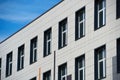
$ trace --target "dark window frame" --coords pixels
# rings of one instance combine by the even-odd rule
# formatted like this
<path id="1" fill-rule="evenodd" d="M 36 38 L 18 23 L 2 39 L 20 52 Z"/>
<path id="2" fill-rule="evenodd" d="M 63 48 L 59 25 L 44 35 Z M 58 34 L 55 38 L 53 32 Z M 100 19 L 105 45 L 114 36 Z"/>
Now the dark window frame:
<path id="1" fill-rule="evenodd" d="M 50 26 L 50 28 L 44 31 L 44 50 L 43 57 L 45 57 L 51 54 L 52 46 L 52 28 Z M 50 52 L 49 49 L 48 42 L 49 40 L 50 48 Z M 50 38 L 48 41 L 47 37 L 51 37 Z"/>
<path id="2" fill-rule="evenodd" d="M 7 54 L 6 59 L 6 77 L 10 76 L 11 74 L 12 76 L 12 67 L 13 61 L 12 63 L 13 59 L 12 60 L 13 56 L 13 52 L 11 50 L 11 52 Z"/>
<path id="3" fill-rule="evenodd" d="M 43 75 L 43 80 L 45 80 L 46 77 L 50 77 L 50 80 L 51 80 L 51 70 L 44 72 Z"/>
<path id="4" fill-rule="evenodd" d="M 38 40 L 38 36 L 35 37 L 30 40 L 30 64 L 32 64 L 36 62 L 37 62 L 37 53 Z M 34 48 L 32 47 L 35 46 Z M 36 53 L 32 53 L 35 52 L 36 52 Z M 33 55 L 34 55 L 34 56 L 33 57 Z"/>
<path id="5" fill-rule="evenodd" d="M 23 69 L 24 68 L 24 64 L 25 52 L 25 44 L 24 44 L 19 47 L 18 48 L 18 54 L 17 67 L 17 71 L 19 71 Z M 21 52 L 22 50 L 22 54 Z"/>
<path id="6" fill-rule="evenodd" d="M 118 38 L 116 44 L 117 49 L 116 47 L 117 51 L 116 49 L 117 52 L 117 73 L 120 73 L 120 38 Z"/>
<path id="7" fill-rule="evenodd" d="M 29 80 L 37 80 L 37 77 L 34 77 Z"/>
<path id="8" fill-rule="evenodd" d="M 101 80 L 101 79 L 105 79 L 106 78 L 106 45 L 103 45 L 95 49 L 94 49 L 94 70 L 95 72 L 94 72 L 95 80 Z M 102 50 L 105 51 L 105 55 L 103 53 L 104 57 L 102 59 L 104 59 L 105 56 L 105 66 L 104 67 L 105 67 L 105 76 L 103 76 L 102 77 L 99 75 L 100 76 L 100 79 L 98 79 L 98 55 L 99 53 L 97 53 Z M 102 72 L 100 71 L 100 72 Z M 99 57 L 100 58 L 100 57 Z M 103 62 L 103 61 L 102 61 Z M 100 63 L 100 62 L 99 63 Z M 100 73 L 99 74 L 100 74 Z"/>
<path id="9" fill-rule="evenodd" d="M 95 7 L 94 7 L 94 30 L 96 31 L 97 30 L 103 27 L 106 25 L 106 0 L 94 0 L 94 5 Z M 98 18 L 98 4 L 102 1 L 104 2 L 104 7 L 105 7 L 105 9 L 104 8 L 102 8 L 103 10 L 99 10 L 101 12 L 103 11 L 103 15 L 102 18 L 103 18 L 103 21 L 102 21 L 103 23 L 100 25 L 100 22 L 99 22 L 100 20 L 97 20 L 101 18 Z M 103 17 L 104 16 L 104 17 Z"/>
<path id="10" fill-rule="evenodd" d="M 61 80 L 61 76 L 62 78 L 61 73 L 61 71 L 64 67 L 65 69 L 65 74 L 64 74 L 67 79 L 67 63 L 68 62 L 64 63 L 59 66 L 58 67 L 58 80 Z"/>
<path id="11" fill-rule="evenodd" d="M 86 17 L 86 11 L 85 6 L 83 7 L 77 11 L 75 13 L 75 40 L 81 39 L 81 38 L 85 37 L 85 35 L 86 29 L 85 31 L 86 27 L 86 19 L 85 21 Z M 81 35 L 82 34 L 77 34 L 81 32 L 78 28 L 82 28 L 78 25 L 78 20 L 79 22 L 79 23 L 83 23 L 83 34 Z M 82 16 L 80 15 L 82 15 L 83 20 L 79 21 L 78 18 Z"/>
<path id="12" fill-rule="evenodd" d="M 116 0 L 116 19 L 119 19 L 120 17 L 120 0 Z"/>
<path id="13" fill-rule="evenodd" d="M 65 18 L 59 22 L 59 25 L 58 26 L 59 26 L 59 29 L 58 29 L 58 49 L 60 49 L 68 45 L 68 37 L 67 36 L 68 36 L 68 18 L 67 17 Z M 65 42 L 64 42 L 64 37 L 65 37 Z M 62 29 L 65 31 L 62 31 Z M 63 36 L 66 35 L 66 36 Z M 65 26 L 64 25 L 65 25 Z M 64 26 L 64 27 L 63 27 Z M 64 28 L 65 27 L 65 28 Z M 65 29 L 65 30 L 64 29 Z M 62 33 L 63 32 L 63 33 Z M 65 34 L 64 34 L 65 33 Z M 63 34 L 64 34 L 64 35 Z M 63 39 L 63 40 L 62 40 Z"/>
<path id="14" fill-rule="evenodd" d="M 83 74 L 84 78 L 83 80 L 85 80 L 85 54 L 84 54 L 76 58 L 75 59 L 75 80 L 79 80 L 78 77 L 78 65 L 79 61 L 84 60 L 84 76 Z M 82 67 L 83 67 L 83 66 L 82 65 Z"/>

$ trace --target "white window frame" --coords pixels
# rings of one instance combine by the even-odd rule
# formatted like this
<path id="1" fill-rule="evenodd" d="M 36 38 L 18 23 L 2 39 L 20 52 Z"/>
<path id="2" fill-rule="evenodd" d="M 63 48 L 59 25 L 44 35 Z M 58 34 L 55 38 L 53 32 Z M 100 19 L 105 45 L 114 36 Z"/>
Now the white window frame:
<path id="1" fill-rule="evenodd" d="M 99 65 L 100 67 L 100 62 L 103 62 L 103 77 L 107 76 L 106 75 L 106 53 L 104 47 L 102 50 L 102 53 L 99 52 L 101 52 L 101 48 L 100 50 L 98 50 L 97 60 L 98 58 L 98 79 L 100 79 L 100 69 Z M 100 61 L 99 59 L 99 54 L 103 54 L 102 55 L 102 59 Z"/>
<path id="2" fill-rule="evenodd" d="M 80 75 L 80 71 L 84 70 L 83 71 L 83 80 L 85 80 L 85 60 L 86 59 L 82 58 L 82 66 L 83 67 L 79 68 L 80 61 L 78 61 L 78 76 L 78 80 L 80 80 L 80 76 L 79 75 Z"/>
<path id="3" fill-rule="evenodd" d="M 8 67 L 9 65 L 8 69 L 8 75 L 11 75 L 10 70 L 11 72 L 10 68 L 11 70 L 11 66 L 10 65 L 12 65 L 12 61 L 10 55 L 8 58 Z"/>
<path id="4" fill-rule="evenodd" d="M 98 14 L 97 12 L 98 18 L 98 25 L 97 25 L 99 29 L 101 27 L 99 21 L 100 16 L 99 18 L 99 16 L 102 11 L 103 13 L 103 23 L 102 21 L 103 24 L 101 25 L 105 25 L 106 21 L 105 15 L 106 13 L 106 4 L 105 0 L 103 0 L 102 3 L 103 7 L 102 5 L 102 9 L 99 10 L 99 2 L 97 6 Z"/>
<path id="5" fill-rule="evenodd" d="M 85 11 L 83 9 L 84 12 L 82 14 L 83 20 L 80 21 L 81 16 L 80 18 L 81 13 L 79 16 L 78 14 L 78 38 L 80 38 L 84 36 L 85 34 Z M 83 36 L 80 35 L 80 33 L 81 29 L 80 31 L 81 27 L 80 24 L 83 23 L 83 35 L 82 33 Z"/>
<path id="6" fill-rule="evenodd" d="M 67 21 L 64 26 L 64 23 L 61 27 L 61 47 L 64 47 L 63 38 L 63 34 L 66 34 L 65 43 L 66 46 L 67 44 Z M 65 30 L 63 30 L 63 27 L 65 27 Z"/>
<path id="7" fill-rule="evenodd" d="M 51 52 L 51 40 L 52 42 L 51 37 L 51 31 L 50 33 L 50 39 L 48 39 L 48 33 L 46 36 L 46 56 L 50 54 Z M 48 44 L 50 41 L 50 53 L 48 53 Z"/>
<path id="8" fill-rule="evenodd" d="M 32 55 L 33 53 L 33 58 L 32 62 L 35 62 L 35 56 L 34 58 L 35 54 L 37 59 L 37 41 L 34 41 L 32 47 L 33 45 L 33 51 Z M 34 53 L 35 51 L 36 49 L 36 53 Z M 36 43 L 36 48 L 35 46 Z"/>
<path id="9" fill-rule="evenodd" d="M 64 77 L 65 79 L 66 80 L 67 80 L 67 66 L 65 66 L 65 75 L 62 75 L 62 68 L 61 71 L 61 80 L 63 80 Z"/>

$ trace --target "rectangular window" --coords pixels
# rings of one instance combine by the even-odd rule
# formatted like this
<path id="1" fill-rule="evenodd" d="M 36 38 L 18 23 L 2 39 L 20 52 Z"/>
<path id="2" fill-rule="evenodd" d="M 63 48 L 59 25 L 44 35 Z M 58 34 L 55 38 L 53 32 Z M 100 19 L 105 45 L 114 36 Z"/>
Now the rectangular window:
<path id="1" fill-rule="evenodd" d="M 48 72 L 43 73 L 43 80 L 51 80 L 51 71 L 46 71 Z"/>
<path id="2" fill-rule="evenodd" d="M 75 31 L 75 39 L 78 40 L 78 39 L 83 37 L 84 35 L 85 37 L 85 7 L 76 12 L 76 18 L 75 22 L 76 20 L 75 24 L 76 22 Z"/>
<path id="3" fill-rule="evenodd" d="M 75 59 L 75 80 L 85 80 L 85 55 L 81 56 Z"/>
<path id="4" fill-rule="evenodd" d="M 67 80 L 67 63 L 64 64 L 60 66 L 59 65 L 58 72 L 58 80 Z"/>
<path id="5" fill-rule="evenodd" d="M 117 40 L 117 73 L 120 73 L 120 38 L 118 39 Z"/>
<path id="6" fill-rule="evenodd" d="M 106 0 L 95 0 L 95 23 L 94 21 L 95 25 L 95 30 L 97 30 L 99 28 L 103 27 L 106 23 Z"/>
<path id="7" fill-rule="evenodd" d="M 37 80 L 37 78 L 35 77 L 31 79 L 29 80 Z"/>
<path id="8" fill-rule="evenodd" d="M 24 45 L 23 45 L 19 47 L 18 50 L 18 60 L 17 69 L 18 71 L 24 68 Z"/>
<path id="9" fill-rule="evenodd" d="M 6 61 L 6 77 L 10 76 L 11 74 L 12 76 L 12 52 L 8 53 L 10 54 L 7 54 Z"/>
<path id="10" fill-rule="evenodd" d="M 44 32 L 44 57 L 49 55 L 50 53 L 51 55 L 51 36 L 52 32 L 51 34 L 51 28 L 47 30 Z"/>
<path id="11" fill-rule="evenodd" d="M 30 49 L 30 64 L 31 64 L 37 61 L 37 37 L 36 37 L 31 40 Z"/>
<path id="12" fill-rule="evenodd" d="M 1 80 L 1 72 L 2 62 L 2 58 L 0 58 L 0 80 Z"/>
<path id="13" fill-rule="evenodd" d="M 120 18 L 120 0 L 116 0 L 116 13 L 117 19 Z"/>
<path id="14" fill-rule="evenodd" d="M 65 19 L 60 22 L 59 23 L 59 36 L 58 43 L 59 41 L 58 47 L 59 45 L 59 49 L 65 47 L 67 44 L 67 18 Z"/>
<path id="15" fill-rule="evenodd" d="M 100 80 L 106 77 L 106 52 L 105 45 L 100 47 L 96 49 L 95 50 L 95 80 Z"/>

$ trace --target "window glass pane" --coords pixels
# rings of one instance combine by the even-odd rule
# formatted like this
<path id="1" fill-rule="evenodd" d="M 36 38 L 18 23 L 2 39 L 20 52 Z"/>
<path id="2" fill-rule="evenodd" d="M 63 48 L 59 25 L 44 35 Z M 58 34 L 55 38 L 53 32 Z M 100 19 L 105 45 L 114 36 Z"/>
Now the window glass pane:
<path id="1" fill-rule="evenodd" d="M 99 8 L 100 11 L 103 7 L 103 1 L 102 0 L 100 1 L 99 2 L 98 6 Z"/>
<path id="2" fill-rule="evenodd" d="M 83 80 L 83 70 L 80 70 L 80 80 Z"/>
<path id="3" fill-rule="evenodd" d="M 100 62 L 100 78 L 103 78 L 103 62 Z"/>
<path id="4" fill-rule="evenodd" d="M 67 44 L 66 43 L 66 33 L 63 33 L 63 45 Z"/>
<path id="5" fill-rule="evenodd" d="M 51 46 L 50 47 L 51 43 L 49 40 L 48 45 L 48 54 L 50 54 L 50 50 Z"/>
<path id="6" fill-rule="evenodd" d="M 103 12 L 102 10 L 99 14 L 99 27 L 103 26 Z"/>
<path id="7" fill-rule="evenodd" d="M 80 26 L 80 35 L 83 36 L 83 23 L 81 23 Z"/>

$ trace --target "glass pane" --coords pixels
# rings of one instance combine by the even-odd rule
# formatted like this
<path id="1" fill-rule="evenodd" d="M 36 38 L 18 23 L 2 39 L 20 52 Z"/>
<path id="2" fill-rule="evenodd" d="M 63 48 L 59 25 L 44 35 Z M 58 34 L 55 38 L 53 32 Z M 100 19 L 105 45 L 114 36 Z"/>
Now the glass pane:
<path id="1" fill-rule="evenodd" d="M 65 69 L 63 69 L 61 70 L 62 76 L 65 75 Z"/>
<path id="2" fill-rule="evenodd" d="M 66 43 L 66 33 L 63 33 L 63 45 L 67 44 Z"/>
<path id="3" fill-rule="evenodd" d="M 98 56 L 99 56 L 99 60 L 103 59 L 103 55 L 101 50 L 100 49 Z"/>
<path id="4" fill-rule="evenodd" d="M 78 67 L 81 68 L 83 67 L 82 61 L 81 59 L 78 63 Z"/>
<path id="5" fill-rule="evenodd" d="M 35 48 L 34 53 L 34 61 L 36 61 L 37 54 L 37 50 Z"/>
<path id="6" fill-rule="evenodd" d="M 12 62 L 10 65 L 10 75 L 12 72 Z"/>
<path id="7" fill-rule="evenodd" d="M 100 78 L 103 78 L 103 62 L 100 62 Z"/>
<path id="8" fill-rule="evenodd" d="M 66 29 L 66 24 L 62 24 L 64 25 L 62 27 L 64 32 Z"/>
<path id="9" fill-rule="evenodd" d="M 81 69 L 80 73 L 79 77 L 80 75 L 80 80 L 83 80 L 83 69 L 82 71 Z"/>
<path id="10" fill-rule="evenodd" d="M 21 65 L 22 63 L 21 67 L 23 68 L 24 62 L 24 57 L 22 57 L 22 61 Z"/>
<path id="11" fill-rule="evenodd" d="M 65 77 L 63 77 L 62 80 L 65 80 Z"/>
<path id="12" fill-rule="evenodd" d="M 102 10 L 99 14 L 99 27 L 103 26 L 103 12 Z"/>
<path id="13" fill-rule="evenodd" d="M 98 6 L 99 8 L 100 11 L 103 7 L 103 1 L 102 0 L 100 1 L 99 2 Z"/>
<path id="14" fill-rule="evenodd" d="M 47 40 L 51 39 L 50 38 L 50 35 L 52 34 L 48 33 L 47 36 Z"/>
<path id="15" fill-rule="evenodd" d="M 83 23 L 81 23 L 80 26 L 80 36 L 83 36 Z"/>
<path id="16" fill-rule="evenodd" d="M 50 47 L 51 44 L 49 40 L 48 45 L 48 54 L 50 54 L 50 50 L 51 46 Z"/>

